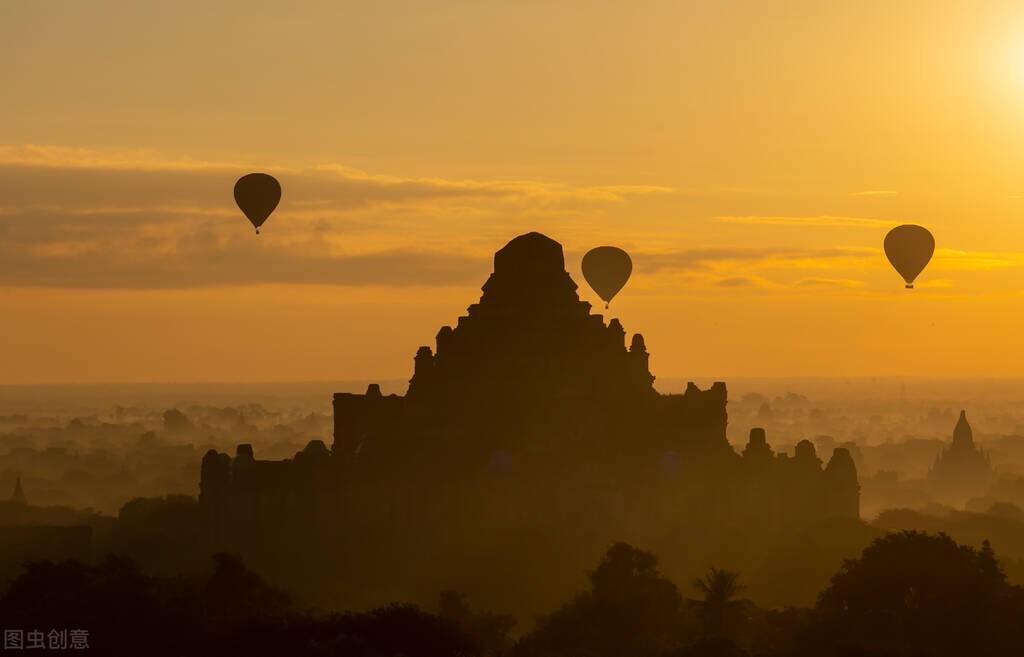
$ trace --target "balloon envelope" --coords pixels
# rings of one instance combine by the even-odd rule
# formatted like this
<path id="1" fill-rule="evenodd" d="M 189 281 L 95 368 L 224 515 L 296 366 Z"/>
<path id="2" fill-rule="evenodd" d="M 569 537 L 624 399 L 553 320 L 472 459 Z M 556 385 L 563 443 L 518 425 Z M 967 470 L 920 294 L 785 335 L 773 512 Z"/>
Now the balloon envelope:
<path id="1" fill-rule="evenodd" d="M 591 287 L 607 305 L 628 281 L 632 270 L 632 263 L 628 254 L 620 248 L 609 246 L 599 246 L 586 253 L 582 261 L 582 269 L 584 276 Z"/>
<path id="2" fill-rule="evenodd" d="M 251 173 L 239 178 L 234 187 L 234 197 L 238 206 L 254 226 L 258 234 L 261 225 L 262 225 L 278 205 L 282 193 L 280 184 L 273 176 L 263 173 Z"/>
<path id="3" fill-rule="evenodd" d="M 913 288 L 914 281 L 929 262 L 934 252 L 935 244 L 934 238 L 928 230 L 920 226 L 907 224 L 898 226 L 890 231 L 886 236 L 884 242 L 884 249 L 887 257 L 894 268 L 904 278 L 907 288 Z"/>

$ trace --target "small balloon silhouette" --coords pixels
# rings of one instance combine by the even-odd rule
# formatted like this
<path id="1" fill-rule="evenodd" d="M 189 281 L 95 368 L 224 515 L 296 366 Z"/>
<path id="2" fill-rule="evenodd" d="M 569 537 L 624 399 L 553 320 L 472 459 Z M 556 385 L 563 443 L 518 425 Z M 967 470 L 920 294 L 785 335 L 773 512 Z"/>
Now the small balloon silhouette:
<path id="1" fill-rule="evenodd" d="M 895 227 L 886 236 L 884 240 L 884 249 L 887 257 L 894 268 L 905 279 L 907 289 L 914 288 L 914 280 L 921 273 L 932 257 L 935 247 L 935 240 L 931 233 L 926 229 L 918 225 L 905 224 Z"/>
<path id="2" fill-rule="evenodd" d="M 606 307 L 627 282 L 631 274 L 632 264 L 630 257 L 625 251 L 619 248 L 610 246 L 600 246 L 591 250 L 584 255 L 582 262 L 582 271 L 589 285 L 606 303 Z"/>
<path id="3" fill-rule="evenodd" d="M 257 235 L 261 226 L 275 209 L 280 201 L 282 193 L 280 184 L 273 176 L 263 173 L 250 173 L 239 178 L 234 187 L 234 197 L 237 204 L 256 229 Z"/>

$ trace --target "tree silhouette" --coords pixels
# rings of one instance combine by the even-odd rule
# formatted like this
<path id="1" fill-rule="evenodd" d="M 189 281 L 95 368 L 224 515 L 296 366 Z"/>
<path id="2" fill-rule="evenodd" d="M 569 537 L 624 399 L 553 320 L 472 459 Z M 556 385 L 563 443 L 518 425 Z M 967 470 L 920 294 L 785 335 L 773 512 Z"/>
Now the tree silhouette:
<path id="1" fill-rule="evenodd" d="M 931 535 L 911 530 L 887 535 L 874 541 L 858 559 L 847 560 L 818 600 L 814 621 L 813 636 L 818 646 L 829 648 L 820 654 L 843 654 L 854 652 L 867 654 L 944 656 L 1021 654 L 1019 615 L 1023 610 L 1021 590 L 1008 584 L 990 545 L 986 544 L 979 550 L 958 544 L 944 534 Z"/>
<path id="2" fill-rule="evenodd" d="M 246 568 L 241 558 L 237 554 L 218 553 L 213 556 L 215 567 L 201 592 L 204 603 L 204 616 L 219 623 L 237 623 L 255 618 L 280 616 L 290 609 L 290 602 L 287 594 L 266 584 L 260 576 Z"/>
<path id="3" fill-rule="evenodd" d="M 597 567 L 590 575 L 590 590 L 582 593 L 551 615 L 540 619 L 536 631 L 517 645 L 515 654 L 532 656 L 587 655 L 595 657 L 629 657 L 660 656 L 682 645 L 683 613 L 682 598 L 674 584 L 662 576 L 657 568 L 657 559 L 654 555 L 624 543 L 617 543 L 611 547 Z"/>
<path id="4" fill-rule="evenodd" d="M 742 612 L 734 598 L 746 588 L 739 581 L 739 573 L 713 567 L 703 577 L 693 580 L 692 586 L 703 595 L 701 610 L 704 637 L 735 639 L 742 617 Z"/>
<path id="5" fill-rule="evenodd" d="M 474 612 L 469 604 L 466 594 L 451 590 L 445 590 L 439 594 L 438 616 L 452 622 L 464 632 L 475 640 L 484 655 L 500 655 L 506 653 L 510 642 L 508 634 L 516 623 L 515 618 L 507 615 L 488 612 Z"/>
<path id="6" fill-rule="evenodd" d="M 408 605 L 393 605 L 364 613 L 317 615 L 298 613 L 290 608 L 287 596 L 247 569 L 236 555 L 217 554 L 213 572 L 204 577 L 154 577 L 143 574 L 131 559 L 111 556 L 94 566 L 72 561 L 27 563 L 22 574 L 11 583 L 0 599 L 0 618 L 5 629 L 42 630 L 61 628 L 86 630 L 90 652 L 101 655 L 150 655 L 156 657 L 223 655 L 269 656 L 342 655 L 351 657 L 475 657 L 483 653 L 477 642 L 452 622 Z"/>

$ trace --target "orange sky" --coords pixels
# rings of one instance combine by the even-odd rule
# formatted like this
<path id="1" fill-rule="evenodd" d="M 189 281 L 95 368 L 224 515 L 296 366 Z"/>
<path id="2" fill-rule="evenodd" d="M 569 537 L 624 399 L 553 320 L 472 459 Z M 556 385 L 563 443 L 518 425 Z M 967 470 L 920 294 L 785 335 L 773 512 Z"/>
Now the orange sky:
<path id="1" fill-rule="evenodd" d="M 633 254 L 635 275 L 612 306 L 628 330 L 645 333 L 655 375 L 666 377 L 829 375 L 1018 375 L 1024 372 L 1024 295 L 1024 9 L 1019 2 L 558 2 L 457 2 L 306 3 L 186 2 L 3 3 L 0 14 L 0 383 L 131 381 L 262 381 L 407 377 L 415 350 L 478 298 L 494 250 L 524 231 L 539 230 L 562 242 L 584 297 L 597 301 L 578 275 L 579 258 L 592 245 L 617 244 Z M 879 249 L 886 230 L 904 222 L 922 223 L 934 232 L 939 250 L 914 292 L 905 291 Z M 258 238 L 232 203 L 233 180 L 254 169 L 280 178 L 285 198 Z"/>

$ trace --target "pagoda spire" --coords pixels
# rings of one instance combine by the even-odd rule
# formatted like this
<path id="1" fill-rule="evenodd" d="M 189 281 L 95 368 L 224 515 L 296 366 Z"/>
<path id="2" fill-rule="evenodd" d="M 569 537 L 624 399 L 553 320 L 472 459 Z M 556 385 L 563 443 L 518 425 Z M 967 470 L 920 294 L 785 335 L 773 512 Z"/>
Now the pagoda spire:
<path id="1" fill-rule="evenodd" d="M 954 430 L 953 436 L 952 447 L 956 447 L 974 449 L 973 436 L 973 431 L 967 419 L 965 410 L 961 410 L 959 418 Z"/>
<path id="2" fill-rule="evenodd" d="M 14 489 L 11 499 L 11 501 L 17 504 L 27 504 L 27 500 L 22 487 L 20 476 L 16 477 L 16 483 Z"/>

